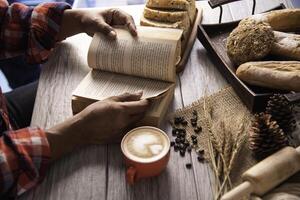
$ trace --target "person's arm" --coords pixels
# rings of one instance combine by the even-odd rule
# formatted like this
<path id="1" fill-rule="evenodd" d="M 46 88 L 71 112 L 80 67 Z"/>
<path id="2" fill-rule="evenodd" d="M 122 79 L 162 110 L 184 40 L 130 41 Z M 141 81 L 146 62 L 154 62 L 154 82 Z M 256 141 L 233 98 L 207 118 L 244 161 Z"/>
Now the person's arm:
<path id="1" fill-rule="evenodd" d="M 136 35 L 136 28 L 132 17 L 126 13 L 118 9 L 97 10 L 77 9 L 71 10 L 69 5 L 64 3 L 43 3 L 33 8 L 19 3 L 15 3 L 9 6 L 6 0 L 0 0 L 0 22 L 1 26 L 0 33 L 0 59 L 12 58 L 24 54 L 28 63 L 41 63 L 47 60 L 56 43 L 68 37 L 78 33 L 85 32 L 91 36 L 96 32 L 102 32 L 112 39 L 117 38 L 112 25 L 121 25 L 126 26 L 133 35 Z"/>
<path id="2" fill-rule="evenodd" d="M 4 59 L 16 57 L 24 54 L 29 63 L 42 63 L 47 59 L 57 40 L 57 36 L 60 30 L 60 25 L 62 21 L 63 14 L 65 10 L 71 8 L 68 4 L 62 3 L 47 3 L 41 4 L 33 8 L 19 3 L 14 3 L 9 6 L 6 0 L 0 0 L 0 24 L 1 22 L 0 42 L 1 46 L 0 51 L 0 59 Z"/>
<path id="3" fill-rule="evenodd" d="M 50 162 L 60 158 L 74 149 L 81 146 L 91 144 L 98 144 L 118 142 L 134 122 L 138 121 L 142 118 L 149 107 L 149 102 L 146 100 L 140 100 L 142 93 L 135 94 L 126 94 L 119 96 L 109 98 L 91 105 L 78 114 L 57 125 L 45 130 L 38 128 L 27 128 L 15 131 L 10 131 L 4 132 L 0 139 L 0 199 L 7 193 L 12 196 L 19 195 L 30 189 L 42 180 L 49 166 Z"/>
<path id="4" fill-rule="evenodd" d="M 48 141 L 45 133 L 42 129 L 38 128 L 26 128 L 15 131 L 10 131 L 4 132 L 0 138 L 0 199 L 5 195 L 12 197 L 21 194 L 31 188 L 39 182 L 44 175 L 48 166 L 50 162 L 50 150 Z"/>

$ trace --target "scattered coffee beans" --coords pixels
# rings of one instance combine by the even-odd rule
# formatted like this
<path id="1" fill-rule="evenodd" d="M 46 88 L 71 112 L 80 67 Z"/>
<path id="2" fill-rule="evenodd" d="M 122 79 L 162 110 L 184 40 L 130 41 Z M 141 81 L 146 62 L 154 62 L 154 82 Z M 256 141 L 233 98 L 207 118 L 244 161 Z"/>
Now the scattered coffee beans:
<path id="1" fill-rule="evenodd" d="M 198 148 L 197 143 L 198 145 L 198 137 L 197 135 L 202 132 L 202 127 L 197 124 L 198 120 L 198 112 L 195 110 L 192 111 L 192 117 L 188 120 L 190 120 L 190 123 L 193 128 L 195 134 L 191 135 L 187 134 L 186 129 L 189 123 L 184 117 L 180 116 L 178 116 L 174 117 L 174 125 L 172 132 L 172 134 L 175 138 L 176 136 L 175 141 L 171 141 L 171 146 L 173 146 L 175 152 L 179 152 L 180 156 L 184 157 L 186 152 L 186 151 L 190 153 L 191 153 L 193 148 Z M 204 155 L 204 150 L 197 150 L 196 152 L 198 156 L 197 157 L 197 158 L 199 162 L 203 162 L 205 160 Z M 185 166 L 189 169 L 193 166 L 190 162 Z"/>

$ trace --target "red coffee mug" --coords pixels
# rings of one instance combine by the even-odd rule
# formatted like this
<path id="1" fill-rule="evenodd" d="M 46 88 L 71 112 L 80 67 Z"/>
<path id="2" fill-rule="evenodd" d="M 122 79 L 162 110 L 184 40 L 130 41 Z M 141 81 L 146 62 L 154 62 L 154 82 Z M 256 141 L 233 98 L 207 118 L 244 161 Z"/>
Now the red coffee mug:
<path id="1" fill-rule="evenodd" d="M 127 168 L 126 173 L 126 180 L 129 184 L 133 184 L 140 179 L 143 178 L 158 176 L 166 167 L 169 160 L 170 154 L 170 142 L 169 138 L 165 132 L 155 127 L 147 126 L 143 126 L 134 129 L 130 131 L 124 136 L 122 140 L 121 145 L 122 152 L 124 156 L 125 162 Z M 164 151 L 163 151 L 157 156 L 153 158 L 140 160 L 136 159 L 133 159 L 132 156 L 128 155 L 127 154 L 124 147 L 124 142 L 128 136 L 136 132 L 136 131 L 140 132 L 141 131 L 147 131 L 147 130 L 152 132 L 153 131 L 157 133 L 157 134 L 161 134 L 165 139 L 165 144 Z"/>

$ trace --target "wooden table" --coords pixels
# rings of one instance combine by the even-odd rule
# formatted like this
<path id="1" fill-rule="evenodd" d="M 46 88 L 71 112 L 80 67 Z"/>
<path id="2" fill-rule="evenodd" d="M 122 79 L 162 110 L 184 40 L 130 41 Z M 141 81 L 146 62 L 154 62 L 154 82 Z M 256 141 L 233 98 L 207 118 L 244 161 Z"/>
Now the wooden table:
<path id="1" fill-rule="evenodd" d="M 53 164 L 43 182 L 33 190 L 24 195 L 20 199 L 33 199 L 42 200 L 51 199 L 55 200 L 60 199 L 66 200 L 81 199 L 105 199 L 109 200 L 122 199 L 151 200 L 149 199 L 174 200 L 178 199 L 189 200 L 212 199 L 211 185 L 213 184 L 212 173 L 208 164 L 198 163 L 195 153 L 188 154 L 183 158 L 177 153 L 172 153 L 167 169 L 158 177 L 144 180 L 133 186 L 128 186 L 125 182 L 125 169 L 119 145 L 94 145 L 76 151 Z M 86 59 L 87 51 L 91 38 L 84 34 L 80 34 L 70 38 L 58 45 L 44 67 L 40 79 L 32 121 L 32 125 L 36 125 L 46 128 L 63 121 L 72 115 L 71 108 L 71 93 L 89 70 Z M 215 92 L 224 87 L 227 83 L 212 63 L 206 51 L 197 39 L 196 41 L 185 70 L 177 76 L 177 84 L 173 102 L 170 106 L 170 112 L 188 105 L 203 96 L 205 92 L 209 94 Z M 252 0 L 243 0 L 223 7 L 223 21 L 229 21 L 245 17 L 251 14 Z M 219 8 L 212 10 L 205 1 L 196 3 L 204 9 L 203 23 L 217 23 L 219 15 Z M 257 12 L 261 12 L 282 3 L 289 7 L 293 6 L 288 0 L 257 0 Z M 143 5 L 120 7 L 132 15 L 137 24 L 143 9 Z M 167 132 L 171 133 L 171 128 L 166 121 L 161 128 Z M 193 163 L 193 168 L 189 169 L 185 168 L 185 163 Z"/>

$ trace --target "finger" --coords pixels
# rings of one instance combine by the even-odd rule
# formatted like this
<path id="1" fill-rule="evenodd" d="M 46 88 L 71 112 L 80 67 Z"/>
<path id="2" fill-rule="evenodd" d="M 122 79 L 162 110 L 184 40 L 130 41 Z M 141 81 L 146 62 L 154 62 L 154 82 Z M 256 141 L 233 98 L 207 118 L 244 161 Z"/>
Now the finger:
<path id="1" fill-rule="evenodd" d="M 137 36 L 136 26 L 135 25 L 134 20 L 131 15 L 123 11 L 118 9 L 114 9 L 112 13 L 113 13 L 112 19 L 112 23 L 116 24 L 117 25 L 123 25 L 127 27 L 129 31 L 133 36 Z"/>
<path id="2" fill-rule="evenodd" d="M 148 100 L 144 99 L 143 100 L 137 101 L 124 102 L 121 104 L 122 106 L 129 115 L 141 114 L 146 112 L 150 106 L 150 104 Z"/>
<path id="3" fill-rule="evenodd" d="M 144 92 L 140 91 L 136 93 L 125 93 L 121 95 L 112 97 L 109 99 L 111 99 L 117 102 L 123 102 L 136 101 L 140 100 L 141 96 L 142 98 L 143 93 Z"/>
<path id="4" fill-rule="evenodd" d="M 116 39 L 117 36 L 115 31 L 110 25 L 105 22 L 101 21 L 97 22 L 97 31 L 99 31 L 105 35 L 110 39 Z"/>
<path id="5" fill-rule="evenodd" d="M 127 16 L 126 19 L 126 24 L 129 31 L 133 36 L 137 36 L 137 32 L 135 24 L 133 19 L 132 16 Z"/>
<path id="6" fill-rule="evenodd" d="M 132 35 L 133 36 L 137 36 L 137 32 L 136 27 L 134 23 L 128 23 L 127 26 L 129 31 Z"/>

